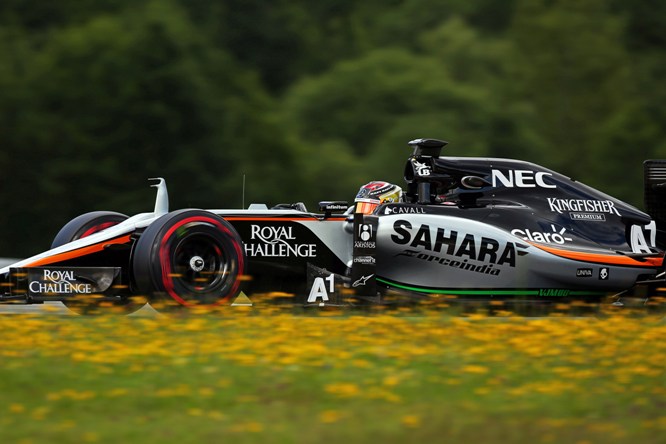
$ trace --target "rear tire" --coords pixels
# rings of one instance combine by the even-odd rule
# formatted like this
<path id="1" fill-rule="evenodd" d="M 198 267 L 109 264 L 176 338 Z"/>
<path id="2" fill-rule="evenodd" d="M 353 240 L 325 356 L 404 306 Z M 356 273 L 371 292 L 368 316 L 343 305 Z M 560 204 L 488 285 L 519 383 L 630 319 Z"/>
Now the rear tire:
<path id="1" fill-rule="evenodd" d="M 132 267 L 135 285 L 137 291 L 148 296 L 152 304 L 157 306 L 166 305 L 179 308 L 186 307 L 201 307 L 210 308 L 227 304 L 240 292 L 241 279 L 245 271 L 245 256 L 240 237 L 232 225 L 217 215 L 204 210 L 179 210 L 163 216 L 151 224 L 141 236 L 135 246 L 132 259 Z"/>
<path id="2" fill-rule="evenodd" d="M 128 216 L 120 213 L 108 211 L 96 211 L 83 214 L 73 219 L 61 228 L 52 243 L 51 248 L 55 248 L 68 243 L 91 235 L 113 226 L 127 219 Z M 129 296 L 120 296 L 116 298 L 100 297 L 82 297 L 65 299 L 61 302 L 72 311 L 79 314 L 91 314 L 114 313 L 129 314 L 136 311 L 145 304 L 145 300 L 135 299 Z"/>

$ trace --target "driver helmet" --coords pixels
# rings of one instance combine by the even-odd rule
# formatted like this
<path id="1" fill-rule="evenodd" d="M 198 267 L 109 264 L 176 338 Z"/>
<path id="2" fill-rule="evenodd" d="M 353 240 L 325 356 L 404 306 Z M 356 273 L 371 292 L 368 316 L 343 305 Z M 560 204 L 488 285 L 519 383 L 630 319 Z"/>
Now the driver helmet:
<path id="1" fill-rule="evenodd" d="M 402 199 L 402 188 L 394 184 L 382 181 L 373 181 L 361 187 L 355 199 L 355 213 L 371 214 L 380 204 L 394 202 L 400 202 Z"/>

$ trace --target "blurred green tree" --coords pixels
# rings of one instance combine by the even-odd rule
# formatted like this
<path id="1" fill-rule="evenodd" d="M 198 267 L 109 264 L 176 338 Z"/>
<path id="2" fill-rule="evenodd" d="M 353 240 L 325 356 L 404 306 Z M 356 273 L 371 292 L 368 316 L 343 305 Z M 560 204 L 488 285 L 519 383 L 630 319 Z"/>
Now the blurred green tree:
<path id="1" fill-rule="evenodd" d="M 360 58 L 341 62 L 322 75 L 304 79 L 286 93 L 284 103 L 284 111 L 290 127 L 294 127 L 309 144 L 334 143 L 358 159 L 347 168 L 353 178 L 365 171 L 368 180 L 381 179 L 402 183 L 402 167 L 407 152 L 406 141 L 418 137 L 452 138 L 449 152 L 462 155 L 504 155 L 510 152 L 529 154 L 531 148 L 530 126 L 520 127 L 520 115 L 526 113 L 527 108 L 518 102 L 509 104 L 504 90 L 500 87 L 506 67 L 503 60 L 507 49 L 504 43 L 495 39 L 483 39 L 458 18 L 453 19 L 423 34 L 417 50 L 411 52 L 401 48 L 375 50 Z"/>
<path id="2" fill-rule="evenodd" d="M 61 225 L 84 210 L 113 209 L 132 213 L 151 209 L 153 195 L 144 179 L 159 175 L 168 178 L 174 207 L 240 207 L 243 178 L 246 174 L 245 202 L 302 200 L 311 205 L 322 198 L 351 199 L 361 183 L 380 178 L 401 183 L 407 141 L 416 137 L 438 137 L 450 140 L 447 154 L 519 157 L 544 164 L 639 205 L 641 196 L 641 158 L 666 157 L 666 89 L 662 3 L 655 0 L 509 0 L 504 2 L 453 0 L 330 1 L 278 0 L 269 4 L 258 0 L 115 0 L 46 2 L 34 0 L 6 0 L 0 3 L 0 136 L 0 187 L 4 216 L 0 228 L 14 239 L 0 239 L 0 255 L 25 254 L 43 249 Z"/>
<path id="3" fill-rule="evenodd" d="M 532 121 L 543 142 L 540 152 L 542 164 L 601 188 L 615 179 L 606 167 L 623 150 L 623 146 L 609 145 L 601 141 L 633 99 L 631 60 L 623 44 L 623 20 L 612 12 L 604 0 L 575 0 L 537 1 L 518 1 L 513 24 L 509 36 L 514 47 L 512 62 L 512 79 L 515 83 L 516 99 L 530 104 L 535 117 Z"/>
<path id="4" fill-rule="evenodd" d="M 0 81 L 18 85 L 19 94 L 5 93 L 1 109 L 11 113 L 12 125 L 3 131 L 3 143 L 12 156 L 6 171 L 14 172 L 2 197 L 5 208 L 13 207 L 16 217 L 7 228 L 25 241 L 20 246 L 6 239 L 0 248 L 7 253 L 44 249 L 54 232 L 46 232 L 57 220 L 61 225 L 81 211 L 105 208 L 133 213 L 152 209 L 152 196 L 145 180 L 149 177 L 164 176 L 170 184 L 173 207 L 194 206 L 232 207 L 241 205 L 242 173 L 250 170 L 255 177 L 272 177 L 288 190 L 291 183 L 298 183 L 297 174 L 290 170 L 291 155 L 276 119 L 273 101 L 263 91 L 255 75 L 242 67 L 223 51 L 209 46 L 174 2 L 150 2 L 141 7 L 120 15 L 102 15 L 83 24 L 52 31 L 48 41 L 14 64 L 12 73 Z M 257 186 L 251 190 L 257 199 L 270 199 L 286 192 L 273 186 Z M 29 205 L 16 205 L 15 199 L 26 194 L 37 196 Z"/>

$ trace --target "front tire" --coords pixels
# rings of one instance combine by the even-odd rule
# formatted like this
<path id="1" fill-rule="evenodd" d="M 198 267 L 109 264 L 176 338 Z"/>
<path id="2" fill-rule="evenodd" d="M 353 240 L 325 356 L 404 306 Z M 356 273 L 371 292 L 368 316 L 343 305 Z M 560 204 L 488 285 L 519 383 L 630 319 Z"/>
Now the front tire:
<path id="1" fill-rule="evenodd" d="M 61 228 L 53 240 L 51 248 L 55 248 L 99 232 L 116 225 L 129 218 L 126 214 L 108 211 L 96 211 L 83 214 L 73 219 Z M 62 303 L 72 311 L 79 314 L 116 313 L 128 314 L 133 313 L 145 305 L 145 301 L 125 295 L 111 298 L 105 297 L 81 297 L 64 299 Z"/>
<path id="2" fill-rule="evenodd" d="M 213 307 L 228 304 L 240 291 L 241 280 L 245 270 L 245 257 L 240 237 L 234 228 L 227 221 L 212 213 L 201 210 L 179 210 L 163 216 L 151 224 L 140 237 L 133 252 L 132 267 L 136 289 L 139 293 L 148 295 L 152 303 L 164 303 L 178 307 Z"/>
<path id="3" fill-rule="evenodd" d="M 120 213 L 108 211 L 96 211 L 83 214 L 73 219 L 63 226 L 54 239 L 50 248 L 55 248 L 78 239 L 83 238 L 115 225 L 127 219 L 128 216 Z"/>

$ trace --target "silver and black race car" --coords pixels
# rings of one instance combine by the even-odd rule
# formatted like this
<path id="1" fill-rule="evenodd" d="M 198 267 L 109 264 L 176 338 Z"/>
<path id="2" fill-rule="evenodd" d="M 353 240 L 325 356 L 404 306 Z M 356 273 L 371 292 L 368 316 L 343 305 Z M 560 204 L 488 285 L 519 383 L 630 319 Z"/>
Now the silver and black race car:
<path id="1" fill-rule="evenodd" d="M 76 310 L 92 304 L 138 308 L 137 299 L 166 300 L 182 307 L 256 304 L 253 295 L 278 292 L 297 305 L 381 304 L 398 293 L 407 301 L 438 295 L 451 295 L 470 300 L 516 297 L 537 301 L 571 298 L 588 299 L 629 291 L 637 286 L 660 287 L 664 282 L 666 166 L 666 160 L 651 160 L 644 162 L 646 213 L 568 177 L 529 162 L 496 158 L 439 157 L 446 142 L 434 139 L 419 139 L 409 142 L 413 150 L 404 167 L 405 189 L 385 182 L 371 182 L 361 188 L 352 206 L 345 202 L 321 202 L 318 214 L 308 211 L 302 203 L 275 205 L 252 204 L 248 209 L 183 209 L 169 212 L 166 184 L 159 178 L 154 212 L 132 216 L 106 211 L 89 212 L 70 221 L 57 233 L 50 250 L 0 269 L 1 301 L 32 303 L 57 300 Z"/>

